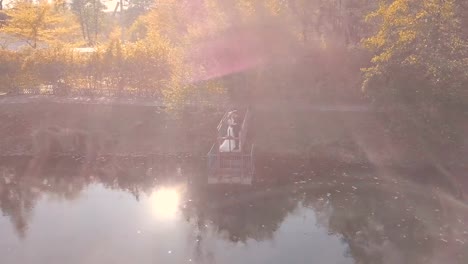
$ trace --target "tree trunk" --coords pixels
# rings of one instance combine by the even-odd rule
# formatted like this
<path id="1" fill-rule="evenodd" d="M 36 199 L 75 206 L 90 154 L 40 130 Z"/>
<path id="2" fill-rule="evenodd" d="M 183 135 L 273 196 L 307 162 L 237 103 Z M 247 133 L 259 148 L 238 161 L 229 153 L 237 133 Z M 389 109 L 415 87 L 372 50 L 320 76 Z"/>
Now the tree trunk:
<path id="1" fill-rule="evenodd" d="M 84 19 L 83 17 L 84 15 L 82 11 L 82 9 L 80 6 L 79 13 L 79 21 L 82 33 L 83 38 L 86 42 L 87 38 L 86 35 Z"/>
<path id="2" fill-rule="evenodd" d="M 92 44 L 92 40 L 90 36 L 89 28 L 89 24 L 85 22 L 85 30 L 88 42 L 88 45 L 91 45 Z"/>
<path id="3" fill-rule="evenodd" d="M 97 7 L 97 1 L 99 1 L 100 0 L 95 0 L 93 1 L 94 17 L 94 21 L 95 25 L 94 26 L 94 40 L 95 44 L 97 42 L 98 34 L 99 28 L 98 30 L 99 18 L 99 9 Z M 100 2 L 99 3 L 100 5 Z"/>

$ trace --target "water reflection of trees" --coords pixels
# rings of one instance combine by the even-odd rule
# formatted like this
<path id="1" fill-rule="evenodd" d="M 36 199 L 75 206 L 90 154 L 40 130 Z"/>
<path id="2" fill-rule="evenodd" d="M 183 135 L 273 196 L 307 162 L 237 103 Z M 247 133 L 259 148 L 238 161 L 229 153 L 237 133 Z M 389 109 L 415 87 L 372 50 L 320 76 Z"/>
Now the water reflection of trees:
<path id="1" fill-rule="evenodd" d="M 0 167 L 0 172 L 2 176 L 0 179 L 0 208 L 3 215 L 10 217 L 11 221 L 20 237 L 24 237 L 27 229 L 27 223 L 31 213 L 34 203 L 38 196 L 38 192 L 34 189 L 30 188 L 26 189 L 22 187 L 21 179 L 16 177 L 17 173 L 16 169 Z"/>
<path id="2" fill-rule="evenodd" d="M 417 184 L 364 170 L 357 170 L 348 168 L 312 170 L 306 166 L 293 166 L 297 169 L 276 171 L 275 162 L 264 164 L 266 169 L 259 171 L 270 177 L 263 177 L 263 182 L 251 187 L 209 187 L 204 184 L 204 162 L 197 159 L 144 158 L 129 159 L 104 157 L 92 168 L 74 160 L 53 161 L 34 173 L 28 170 L 29 159 L 0 162 L 0 209 L 12 222 L 19 236 L 25 236 L 29 219 L 35 204 L 45 194 L 68 200 L 74 199 L 91 184 L 99 183 L 108 188 L 124 191 L 133 194 L 137 200 L 143 194 L 149 194 L 158 185 L 175 178 L 187 180 L 188 186 L 185 201 L 181 208 L 183 215 L 197 231 L 197 240 L 202 241 L 208 230 L 215 230 L 221 237 L 233 242 L 245 242 L 251 239 L 259 241 L 272 239 L 284 220 L 292 212 L 306 207 L 314 210 L 318 224 L 327 228 L 329 232 L 338 235 L 348 246 L 348 253 L 358 263 L 465 263 L 468 258 L 468 207 L 436 186 Z"/>
<path id="3" fill-rule="evenodd" d="M 99 183 L 107 188 L 124 191 L 132 194 L 138 200 L 143 193 L 149 195 L 156 186 L 177 177 L 187 179 L 189 184 L 187 200 L 192 200 L 182 209 L 185 216 L 192 221 L 197 222 L 201 231 L 205 225 L 212 225 L 219 233 L 232 241 L 245 241 L 249 239 L 263 240 L 272 238 L 273 234 L 279 227 L 288 214 L 296 208 L 298 199 L 293 193 L 279 191 L 273 185 L 266 185 L 249 188 L 213 188 L 207 189 L 203 184 L 204 161 L 197 159 L 189 159 L 154 157 L 130 158 L 101 157 L 93 167 L 79 159 L 65 158 L 58 160 L 50 160 L 45 164 L 38 166 L 28 159 L 3 160 L 0 165 L 3 174 L 0 180 L 0 208 L 4 214 L 8 216 L 16 228 L 17 234 L 24 236 L 26 231 L 30 213 L 39 199 L 45 195 L 67 200 L 74 199 L 91 184 Z M 32 163 L 35 170 L 30 170 Z"/>
<path id="4" fill-rule="evenodd" d="M 244 242 L 249 239 L 262 240 L 270 239 L 286 217 L 294 210 L 301 210 L 302 206 L 313 209 L 319 225 L 323 226 L 332 234 L 338 235 L 348 247 L 348 254 L 358 263 L 466 263 L 468 259 L 468 207 L 438 185 L 416 183 L 400 177 L 395 177 L 396 173 L 386 172 L 384 176 L 379 172 L 372 172 L 368 169 L 350 168 L 334 168 L 315 171 L 314 176 L 310 176 L 310 168 L 296 166 L 296 172 L 289 172 L 290 177 L 282 177 L 270 171 L 268 176 L 275 180 L 275 184 L 268 182 L 261 186 L 244 189 L 208 189 L 202 188 L 196 193 L 192 194 L 193 202 L 186 210 L 187 219 L 195 223 L 201 234 L 198 239 L 202 239 L 205 227 L 210 225 L 227 239 L 234 242 Z M 425 173 L 424 177 L 437 177 Z"/>
<path id="5" fill-rule="evenodd" d="M 188 221 L 195 223 L 202 236 L 206 226 L 212 226 L 220 235 L 233 242 L 244 242 L 249 239 L 253 239 L 258 241 L 271 239 L 274 233 L 280 226 L 286 217 L 297 207 L 298 201 L 296 197 L 288 192 L 279 192 L 274 190 L 273 186 L 237 187 L 203 187 L 191 193 L 191 201 L 183 211 Z"/>
<path id="6" fill-rule="evenodd" d="M 21 237 L 25 236 L 31 212 L 39 199 L 45 195 L 66 200 L 72 200 L 78 197 L 81 192 L 91 184 L 101 184 L 107 188 L 125 191 L 134 195 L 137 201 L 142 193 L 149 194 L 156 185 L 173 174 L 173 169 L 183 162 L 178 159 L 169 159 L 159 160 L 153 157 L 131 158 L 102 157 L 92 166 L 77 158 L 50 159 L 38 167 L 34 160 L 25 158 L 21 159 L 17 158 L 9 160 L 7 159 L 0 161 L 0 209 L 3 215 L 9 217 L 16 230 L 17 234 Z"/>
<path id="7" fill-rule="evenodd" d="M 332 233 L 339 235 L 348 246 L 349 253 L 358 263 L 465 263 L 468 259 L 466 241 L 466 228 L 465 224 L 468 219 L 468 213 L 467 208 L 438 188 L 425 187 L 409 182 L 394 179 L 390 180 L 386 176 L 383 181 L 378 178 L 368 177 L 364 179 L 351 179 L 344 177 L 339 177 L 334 180 L 303 186 L 305 197 L 303 201 L 304 205 L 311 208 L 316 212 L 319 223 L 324 226 Z"/>

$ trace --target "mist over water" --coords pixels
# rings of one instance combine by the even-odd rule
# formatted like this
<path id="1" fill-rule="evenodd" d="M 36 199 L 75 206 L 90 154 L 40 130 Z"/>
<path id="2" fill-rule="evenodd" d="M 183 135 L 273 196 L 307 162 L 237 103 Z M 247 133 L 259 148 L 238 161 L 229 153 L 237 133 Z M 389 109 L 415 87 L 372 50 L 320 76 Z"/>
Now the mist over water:
<path id="1" fill-rule="evenodd" d="M 82 163 L 68 159 L 51 160 L 32 176 L 25 173 L 32 160 L 1 161 L 0 199 L 2 214 L 0 224 L 2 263 L 100 263 L 104 262 L 125 263 L 136 261 L 143 263 L 163 262 L 168 263 L 236 263 L 240 261 L 250 263 L 309 263 L 313 261 L 332 263 L 440 263 L 465 263 L 468 258 L 466 254 L 468 210 L 466 205 L 450 197 L 444 184 L 436 181 L 417 181 L 418 174 L 425 173 L 389 170 L 384 173 L 367 167 L 344 166 L 318 169 L 300 161 L 290 162 L 289 174 L 274 171 L 277 160 L 264 161 L 256 176 L 256 183 L 252 186 L 241 187 L 231 186 L 207 186 L 204 161 L 196 158 L 141 158 L 104 160 L 93 168 L 85 169 Z M 437 179 L 436 175 L 427 175 L 423 176 Z"/>
<path id="2" fill-rule="evenodd" d="M 468 264 L 468 118 L 468 2 L 464 0 L 389 0 L 385 1 L 333 0 L 123 0 L 18 1 L 0 0 L 0 189 L 0 264 L 124 264 L 133 263 L 268 264 L 301 263 L 360 264 Z"/>

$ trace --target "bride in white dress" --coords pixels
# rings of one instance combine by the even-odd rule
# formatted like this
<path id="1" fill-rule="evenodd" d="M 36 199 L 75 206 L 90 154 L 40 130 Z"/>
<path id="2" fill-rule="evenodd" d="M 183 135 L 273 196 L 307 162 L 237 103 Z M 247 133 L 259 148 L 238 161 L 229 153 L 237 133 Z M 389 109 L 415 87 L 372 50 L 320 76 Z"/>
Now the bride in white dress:
<path id="1" fill-rule="evenodd" d="M 234 135 L 233 124 L 234 126 L 235 122 L 232 118 L 228 119 L 228 124 L 227 135 L 228 139 L 225 139 L 219 148 L 220 152 L 229 152 L 236 151 L 236 141 L 237 140 L 233 139 Z M 231 138 L 229 140 L 229 137 L 233 137 Z"/>

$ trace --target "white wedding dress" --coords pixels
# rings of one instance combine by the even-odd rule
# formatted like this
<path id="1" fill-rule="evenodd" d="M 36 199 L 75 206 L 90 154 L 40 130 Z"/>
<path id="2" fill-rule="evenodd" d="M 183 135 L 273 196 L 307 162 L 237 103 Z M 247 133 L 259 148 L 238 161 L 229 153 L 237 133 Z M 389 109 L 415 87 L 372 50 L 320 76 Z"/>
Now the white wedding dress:
<path id="1" fill-rule="evenodd" d="M 230 152 L 237 151 L 236 149 L 235 151 L 236 145 L 236 140 L 232 139 L 225 139 L 221 145 L 220 144 L 219 151 L 222 152 Z M 234 137 L 233 127 L 231 126 L 229 126 L 227 130 L 227 137 Z"/>

